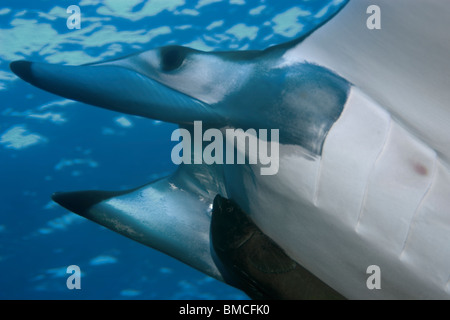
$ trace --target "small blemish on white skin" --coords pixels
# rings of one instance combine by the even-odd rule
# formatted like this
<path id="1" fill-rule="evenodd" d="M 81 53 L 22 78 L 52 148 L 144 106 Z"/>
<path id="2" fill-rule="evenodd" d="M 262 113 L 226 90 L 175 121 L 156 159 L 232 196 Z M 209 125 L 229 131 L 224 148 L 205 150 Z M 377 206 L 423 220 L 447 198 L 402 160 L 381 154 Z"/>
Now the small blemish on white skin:
<path id="1" fill-rule="evenodd" d="M 425 176 L 428 174 L 428 170 L 424 165 L 419 163 L 415 163 L 413 166 L 415 172 L 420 175 Z"/>

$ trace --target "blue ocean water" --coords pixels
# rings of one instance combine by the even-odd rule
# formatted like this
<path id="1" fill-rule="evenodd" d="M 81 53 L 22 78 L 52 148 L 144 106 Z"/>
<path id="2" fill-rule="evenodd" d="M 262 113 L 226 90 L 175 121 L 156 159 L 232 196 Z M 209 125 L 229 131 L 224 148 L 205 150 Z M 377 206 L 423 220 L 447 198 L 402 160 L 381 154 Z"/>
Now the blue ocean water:
<path id="1" fill-rule="evenodd" d="M 345 0 L 129 0 L 34 1 L 28 0 L 3 0 L 0 9 L 0 293 L 0 299 L 247 299 L 246 295 L 154 250 L 126 238 L 71 213 L 52 202 L 50 197 L 53 192 L 91 189 L 110 190 L 130 189 L 167 175 L 176 169 L 170 158 L 173 143 L 169 139 L 176 125 L 112 112 L 64 99 L 37 89 L 17 78 L 8 68 L 10 61 L 23 59 L 42 62 L 74 65 L 105 60 L 169 44 L 180 44 L 207 51 L 260 49 L 301 36 L 332 14 L 343 4 Z M 68 290 L 66 285 L 68 265 L 78 265 L 81 270 L 81 290 Z M 71 14 L 65 10 L 71 5 L 78 5 L 81 11 L 81 29 L 69 29 L 65 23 Z"/>

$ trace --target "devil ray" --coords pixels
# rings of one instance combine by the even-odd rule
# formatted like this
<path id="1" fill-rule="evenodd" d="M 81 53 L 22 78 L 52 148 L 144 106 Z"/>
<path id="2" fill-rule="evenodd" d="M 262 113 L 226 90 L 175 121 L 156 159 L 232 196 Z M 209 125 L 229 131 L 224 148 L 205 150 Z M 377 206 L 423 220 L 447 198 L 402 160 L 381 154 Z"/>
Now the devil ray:
<path id="1" fill-rule="evenodd" d="M 211 276 L 252 293 L 270 290 L 270 298 L 285 298 L 282 284 L 271 276 L 261 277 L 261 270 L 283 270 L 292 263 L 308 271 L 317 287 L 328 288 L 346 298 L 450 298 L 450 172 L 449 167 L 450 147 L 450 91 L 448 87 L 450 41 L 449 24 L 450 5 L 446 3 L 419 1 L 358 0 L 349 2 L 336 16 L 313 32 L 297 39 L 259 51 L 219 52 L 204 52 L 180 46 L 169 46 L 139 53 L 122 59 L 81 66 L 63 66 L 24 61 L 13 62 L 10 67 L 19 77 L 40 88 L 58 95 L 108 109 L 178 124 L 193 134 L 193 121 L 201 121 L 206 128 L 279 129 L 279 171 L 276 175 L 260 176 L 260 164 L 230 165 L 182 164 L 174 174 L 135 189 L 121 192 L 87 191 L 54 194 L 53 199 L 68 209 L 137 241 L 166 253 Z M 253 249 L 272 242 L 268 257 L 283 257 L 277 264 L 260 255 L 254 264 L 243 264 L 239 270 L 233 269 L 234 254 L 216 254 L 210 236 L 226 241 L 226 229 L 211 230 L 211 216 L 216 195 L 233 201 L 233 209 L 251 218 L 251 225 L 264 235 L 260 241 L 251 242 Z M 382 28 L 373 30 L 366 27 L 366 10 L 372 4 L 381 8 Z M 367 268 L 376 264 L 381 272 L 382 290 L 371 290 L 366 286 Z M 303 282 L 288 277 L 289 287 L 305 293 Z M 235 234 L 248 234 L 239 225 Z M 318 298 L 314 293 L 305 298 Z"/>

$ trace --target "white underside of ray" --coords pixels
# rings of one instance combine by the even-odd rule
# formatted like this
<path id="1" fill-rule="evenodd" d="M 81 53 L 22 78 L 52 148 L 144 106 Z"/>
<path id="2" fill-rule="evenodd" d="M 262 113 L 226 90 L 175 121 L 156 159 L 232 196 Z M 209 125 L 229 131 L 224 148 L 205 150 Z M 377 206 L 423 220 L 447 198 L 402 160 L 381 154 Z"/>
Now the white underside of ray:
<path id="1" fill-rule="evenodd" d="M 340 118 L 331 129 L 324 146 L 322 157 L 312 158 L 299 147 L 280 145 L 280 170 L 275 176 L 259 176 L 259 168 L 234 166 L 226 168 L 226 176 L 234 179 L 232 184 L 228 184 L 228 194 L 250 213 L 256 224 L 288 252 L 297 261 L 348 298 L 450 298 L 449 278 L 450 274 L 450 204 L 450 173 L 438 157 L 435 151 L 407 131 L 381 107 L 356 88 L 352 88 L 349 99 Z M 369 290 L 366 285 L 367 277 L 366 270 L 371 264 L 381 267 L 381 290 Z"/>
<path id="2" fill-rule="evenodd" d="M 349 298 L 450 298 L 450 174 L 448 163 L 450 156 L 450 63 L 449 4 L 443 1 L 359 1 L 352 1 L 333 19 L 298 46 L 286 52 L 280 66 L 307 61 L 327 67 L 354 84 L 343 114 L 330 131 L 324 145 L 323 156 L 312 160 L 299 148 L 281 145 L 279 175 L 257 179 L 259 175 L 243 171 L 242 185 L 229 193 L 237 199 L 242 191 L 249 195 L 249 202 L 240 197 L 240 204 L 250 212 L 258 226 L 308 269 Z M 366 26 L 366 8 L 374 3 L 381 8 L 382 30 L 369 30 Z M 381 290 L 368 290 L 366 269 L 371 265 L 378 265 L 381 269 Z"/>
<path id="3" fill-rule="evenodd" d="M 336 72 L 354 84 L 384 107 L 440 154 L 443 159 L 448 163 L 450 159 L 450 62 L 450 1 L 402 0 L 352 0 L 340 13 L 295 48 L 286 53 L 284 63 L 287 64 L 305 60 L 322 65 Z M 381 30 L 369 30 L 366 25 L 367 18 L 371 15 L 365 12 L 370 5 L 379 5 L 381 12 Z"/>

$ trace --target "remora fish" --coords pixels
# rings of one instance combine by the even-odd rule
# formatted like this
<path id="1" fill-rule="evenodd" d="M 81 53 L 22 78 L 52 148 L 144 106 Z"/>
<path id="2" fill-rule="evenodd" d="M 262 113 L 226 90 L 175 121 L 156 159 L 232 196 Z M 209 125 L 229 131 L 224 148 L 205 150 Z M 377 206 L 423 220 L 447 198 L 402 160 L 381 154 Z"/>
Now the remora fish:
<path id="1" fill-rule="evenodd" d="M 376 0 L 356 0 L 350 2 L 331 20 L 314 32 L 296 40 L 259 51 L 233 52 L 203 52 L 179 46 L 170 46 L 144 52 L 114 61 L 76 67 L 18 61 L 11 64 L 11 69 L 24 80 L 40 88 L 65 97 L 112 110 L 180 124 L 184 128 L 191 130 L 193 121 L 200 120 L 209 127 L 262 128 L 280 128 L 279 172 L 272 176 L 260 176 L 258 165 L 183 165 L 171 176 L 127 192 L 86 191 L 54 194 L 54 200 L 70 210 L 135 240 L 164 252 L 220 280 L 224 280 L 224 267 L 211 248 L 210 233 L 210 213 L 214 197 L 218 194 L 233 200 L 237 207 L 248 214 L 256 226 L 293 260 L 346 298 L 450 298 L 450 125 L 449 55 L 450 49 L 450 3 L 442 1 Z M 381 10 L 381 29 L 372 30 L 366 27 L 367 9 L 376 4 Z M 367 269 L 372 265 L 379 266 L 382 289 L 369 290 Z"/>

